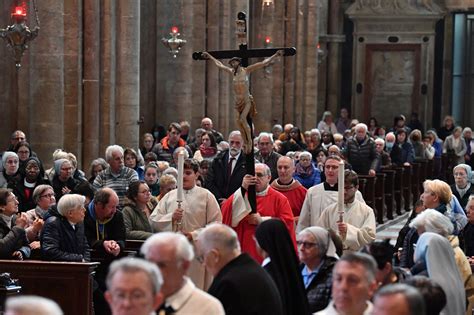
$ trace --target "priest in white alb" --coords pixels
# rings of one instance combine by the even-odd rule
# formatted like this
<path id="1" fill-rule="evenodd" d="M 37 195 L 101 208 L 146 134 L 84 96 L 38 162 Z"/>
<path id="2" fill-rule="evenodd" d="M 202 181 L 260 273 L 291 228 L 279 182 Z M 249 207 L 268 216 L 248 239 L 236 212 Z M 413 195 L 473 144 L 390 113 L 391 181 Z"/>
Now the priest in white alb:
<path id="1" fill-rule="evenodd" d="M 346 170 L 344 176 L 344 199 L 343 212 L 339 212 L 338 204 L 336 203 L 324 209 L 316 225 L 327 229 L 331 229 L 337 232 L 343 243 L 343 247 L 344 251 L 357 251 L 365 245 L 369 244 L 375 240 L 376 226 L 375 217 L 373 209 L 355 198 L 356 192 L 358 188 L 358 176 L 354 171 Z"/>
<path id="2" fill-rule="evenodd" d="M 307 193 L 302 207 L 296 230 L 296 234 L 308 227 L 316 226 L 321 214 L 325 208 L 338 202 L 338 175 L 339 163 L 343 160 L 337 156 L 329 156 L 325 162 L 324 171 L 326 179 L 325 182 L 321 183 L 310 188 Z M 355 198 L 364 203 L 364 200 L 361 193 L 357 190 L 355 193 Z"/>
<path id="3" fill-rule="evenodd" d="M 183 181 L 183 194 L 181 203 L 181 207 L 178 207 L 178 189 L 173 190 L 166 194 L 161 200 L 150 216 L 150 222 L 155 232 L 172 231 L 182 233 L 194 244 L 200 230 L 210 223 L 215 222 L 222 222 L 222 215 L 217 201 L 212 193 L 206 189 L 196 185 L 199 166 L 196 160 L 189 159 L 184 160 Z M 206 272 L 204 266 L 194 259 L 190 267 L 189 276 L 199 289 L 207 290 L 211 283 L 212 277 Z"/>

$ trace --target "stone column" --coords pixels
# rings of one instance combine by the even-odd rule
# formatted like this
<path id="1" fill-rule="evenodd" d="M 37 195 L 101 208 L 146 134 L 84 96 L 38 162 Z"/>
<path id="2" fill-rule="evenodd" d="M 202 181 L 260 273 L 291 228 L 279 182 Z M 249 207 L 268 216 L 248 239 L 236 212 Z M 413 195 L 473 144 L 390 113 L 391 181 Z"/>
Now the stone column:
<path id="1" fill-rule="evenodd" d="M 283 125 L 286 123 L 293 121 L 293 116 L 294 108 L 296 105 L 296 88 L 295 90 L 296 82 L 296 69 L 298 56 L 301 54 L 299 48 L 296 56 L 289 58 L 285 58 L 284 63 L 284 93 L 283 106 L 280 123 Z M 284 46 L 297 46 L 297 29 L 298 5 L 298 1 L 294 0 L 288 0 L 286 6 L 286 10 L 284 22 L 285 28 L 285 37 Z"/>
<path id="2" fill-rule="evenodd" d="M 340 91 L 341 69 L 340 67 L 341 63 L 341 43 L 332 40 L 328 43 L 327 68 L 327 104 L 326 108 L 331 111 L 334 117 L 338 117 Z M 329 2 L 328 34 L 332 36 L 333 35 L 340 34 L 343 22 L 342 19 L 341 9 L 339 0 L 333 0 Z"/>
<path id="3" fill-rule="evenodd" d="M 155 111 L 156 101 L 155 97 L 157 68 L 156 69 L 157 51 L 157 43 L 162 39 L 157 34 L 156 30 L 157 20 L 156 9 L 159 3 L 155 0 L 141 0 L 140 23 L 140 120 L 143 116 L 143 122 L 140 127 L 140 135 L 147 132 L 150 132 L 155 123 Z"/>
<path id="4" fill-rule="evenodd" d="M 100 27 L 101 31 L 100 42 L 100 70 L 101 74 L 100 89 L 100 143 L 99 148 L 100 156 L 104 156 L 106 147 L 115 142 L 115 88 L 116 81 L 115 77 L 116 71 L 116 34 L 117 32 L 115 27 L 116 23 L 116 0 L 102 0 L 101 5 Z"/>
<path id="5" fill-rule="evenodd" d="M 139 131 L 138 125 L 139 101 L 139 64 L 140 14 L 140 1 L 134 0 L 122 0 L 117 2 L 117 12 L 116 29 L 117 33 L 116 58 L 116 88 L 115 92 L 116 102 L 116 114 L 115 116 L 117 123 L 115 136 L 117 144 L 136 148 L 138 147 Z"/>
<path id="6" fill-rule="evenodd" d="M 10 136 L 13 130 L 17 128 L 17 119 L 18 99 L 17 101 L 18 89 L 17 83 L 18 81 L 15 66 L 11 51 L 6 45 L 6 41 L 0 38 L 0 83 L 0 110 L 3 117 L 8 117 L 8 119 L 2 119 L 2 123 L 0 125 L 0 149 L 2 151 L 8 147 Z M 0 0 L 0 28 L 5 28 L 11 24 L 10 13 L 11 12 L 10 7 L 11 1 L 7 0 Z M 23 60 L 28 59 L 27 53 L 23 58 Z"/>
<path id="7" fill-rule="evenodd" d="M 55 149 L 63 147 L 64 141 L 64 30 L 64 0 L 43 0 L 39 11 L 41 23 L 41 34 L 30 47 L 30 75 L 28 99 L 28 107 L 30 111 L 29 122 L 29 138 L 34 145 L 34 149 L 41 159 L 47 160 Z"/>
<path id="8" fill-rule="evenodd" d="M 100 121 L 100 28 L 100 3 L 94 0 L 84 0 L 84 56 L 83 93 L 84 100 L 83 111 L 83 130 L 84 140 L 83 151 L 85 166 L 89 165 L 91 161 L 101 155 L 99 151 Z"/>

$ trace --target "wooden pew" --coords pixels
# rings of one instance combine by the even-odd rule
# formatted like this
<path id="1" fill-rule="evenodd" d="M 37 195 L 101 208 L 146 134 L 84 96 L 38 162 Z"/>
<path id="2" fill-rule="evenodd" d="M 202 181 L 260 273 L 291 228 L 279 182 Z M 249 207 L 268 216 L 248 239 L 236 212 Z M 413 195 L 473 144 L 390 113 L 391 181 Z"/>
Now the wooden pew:
<path id="1" fill-rule="evenodd" d="M 21 293 L 25 295 L 37 295 L 52 299 L 58 303 L 65 314 L 72 315 L 89 315 L 93 314 L 92 305 L 93 276 L 95 268 L 100 264 L 95 262 L 90 263 L 56 262 L 29 260 L 24 261 L 6 260 L 0 260 L 0 270 L 3 272 L 9 272 L 14 279 L 19 279 L 19 284 L 22 288 Z"/>
<path id="2" fill-rule="evenodd" d="M 125 250 L 130 251 L 137 252 L 135 253 L 139 254 L 141 247 L 144 243 L 146 241 L 142 240 L 126 240 L 125 243 Z"/>
<path id="3" fill-rule="evenodd" d="M 394 196 L 396 208 L 396 213 L 401 216 L 402 202 L 402 195 L 403 189 L 402 191 L 403 183 L 403 169 L 402 167 L 394 166 L 393 169 L 395 171 L 394 190 Z"/>
<path id="4" fill-rule="evenodd" d="M 386 215 L 388 220 L 392 220 L 393 218 L 394 202 L 395 202 L 394 195 L 395 179 L 396 171 L 388 169 L 385 169 L 381 171 L 386 175 L 385 177 L 384 190 L 384 197 L 386 209 Z"/>
<path id="5" fill-rule="evenodd" d="M 411 187 L 412 198 L 413 204 L 419 199 L 420 195 L 420 182 L 422 163 L 418 162 L 414 162 L 410 165 L 412 166 Z"/>
<path id="6" fill-rule="evenodd" d="M 434 179 L 434 174 L 435 164 L 436 164 L 434 159 L 430 160 L 427 160 L 426 173 L 426 178 L 424 179 Z"/>
<path id="7" fill-rule="evenodd" d="M 408 166 L 404 165 L 403 168 L 404 172 L 403 173 L 403 189 L 404 207 L 405 211 L 410 211 L 411 207 L 411 192 L 412 172 L 412 166 L 410 165 Z"/>
<path id="8" fill-rule="evenodd" d="M 360 193 L 362 193 L 365 201 L 367 205 L 373 209 L 375 209 L 375 189 L 376 177 L 374 176 L 362 175 L 358 175 L 359 179 L 363 179 L 365 180 L 364 191 Z"/>
<path id="9" fill-rule="evenodd" d="M 385 197 L 385 183 L 386 175 L 383 173 L 377 173 L 376 175 L 375 196 L 375 207 L 374 209 L 376 213 L 377 222 L 382 225 L 384 221 Z"/>

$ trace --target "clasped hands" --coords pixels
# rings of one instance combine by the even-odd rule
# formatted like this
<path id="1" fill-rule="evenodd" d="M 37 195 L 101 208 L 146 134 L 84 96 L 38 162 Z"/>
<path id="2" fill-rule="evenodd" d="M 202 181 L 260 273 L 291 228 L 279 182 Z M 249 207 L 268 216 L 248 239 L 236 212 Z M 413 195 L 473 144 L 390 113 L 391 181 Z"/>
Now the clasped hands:
<path id="1" fill-rule="evenodd" d="M 120 252 L 120 247 L 118 243 L 116 241 L 112 240 L 107 240 L 103 242 L 103 245 L 106 252 L 115 256 L 117 256 Z"/>

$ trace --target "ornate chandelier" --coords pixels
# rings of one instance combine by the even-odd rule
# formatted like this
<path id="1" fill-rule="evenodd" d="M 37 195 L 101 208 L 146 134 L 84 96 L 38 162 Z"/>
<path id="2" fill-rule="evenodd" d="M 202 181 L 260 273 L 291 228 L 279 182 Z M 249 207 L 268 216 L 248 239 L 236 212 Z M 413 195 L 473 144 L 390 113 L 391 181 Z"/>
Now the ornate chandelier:
<path id="1" fill-rule="evenodd" d="M 28 47 L 28 42 L 36 38 L 39 32 L 40 26 L 36 4 L 36 0 L 33 0 L 33 5 L 37 24 L 32 31 L 26 24 L 27 18 L 27 7 L 25 2 L 20 4 L 17 2 L 11 15 L 13 24 L 6 27 L 6 29 L 0 29 L 0 37 L 6 41 L 7 46 L 11 49 L 17 70 L 21 67 L 21 59 L 25 51 Z"/>

